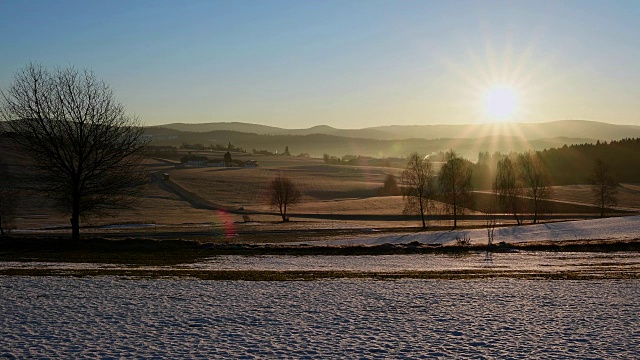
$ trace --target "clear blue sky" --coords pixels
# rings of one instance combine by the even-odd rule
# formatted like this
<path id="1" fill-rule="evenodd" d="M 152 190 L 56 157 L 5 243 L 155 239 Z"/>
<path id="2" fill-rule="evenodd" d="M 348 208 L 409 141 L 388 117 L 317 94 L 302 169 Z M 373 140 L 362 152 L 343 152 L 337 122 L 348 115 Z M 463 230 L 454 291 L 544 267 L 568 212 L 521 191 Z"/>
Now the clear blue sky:
<path id="1" fill-rule="evenodd" d="M 149 125 L 176 122 L 207 122 L 240 121 L 292 128 L 300 128 L 323 124 L 344 128 L 397 124 L 472 123 L 491 120 L 482 107 L 485 92 L 496 86 L 508 86 L 517 94 L 518 108 L 512 121 L 550 121 L 560 119 L 586 119 L 615 123 L 640 125 L 640 1 L 371 1 L 263 1 L 72 1 L 0 0 L 0 88 L 5 89 L 16 71 L 31 61 L 50 66 L 72 66 L 91 69 L 112 86 L 119 101 Z"/>

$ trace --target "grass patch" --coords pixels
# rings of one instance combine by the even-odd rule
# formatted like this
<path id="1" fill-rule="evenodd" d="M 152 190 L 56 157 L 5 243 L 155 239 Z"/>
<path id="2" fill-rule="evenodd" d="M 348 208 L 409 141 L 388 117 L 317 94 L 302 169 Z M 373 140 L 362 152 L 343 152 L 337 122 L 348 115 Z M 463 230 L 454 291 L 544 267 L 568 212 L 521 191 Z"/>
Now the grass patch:
<path id="1" fill-rule="evenodd" d="M 225 271 L 163 269 L 159 270 L 129 269 L 107 269 L 75 270 L 40 269 L 0 269 L 0 276 L 63 276 L 76 277 L 99 276 L 113 276 L 139 278 L 191 278 L 203 280 L 228 281 L 308 281 L 334 279 L 361 279 L 384 280 L 415 279 L 460 280 L 497 278 L 507 278 L 537 280 L 579 280 L 602 279 L 640 279 L 640 273 L 636 272 L 615 271 L 596 274 L 589 272 L 570 271 L 549 273 L 550 272 L 512 271 L 487 270 L 425 271 L 379 272 L 339 271 L 242 271 L 235 270 Z"/>
<path id="2" fill-rule="evenodd" d="M 220 255 L 242 255 L 247 256 L 270 255 L 288 255 L 292 256 L 313 255 L 322 256 L 339 255 L 344 256 L 377 255 L 430 254 L 461 255 L 481 251 L 500 252 L 523 251 L 586 252 L 631 252 L 640 251 L 640 239 L 619 241 L 601 240 L 584 240 L 553 242 L 528 242 L 511 244 L 501 243 L 492 246 L 480 245 L 453 245 L 423 244 L 416 242 L 405 244 L 386 244 L 370 246 L 359 245 L 353 246 L 285 245 L 227 244 L 201 243 L 196 241 L 178 240 L 132 239 L 113 240 L 104 238 L 87 239 L 77 243 L 72 243 L 61 238 L 5 238 L 0 244 L 0 261 L 89 263 L 122 264 L 145 266 L 166 266 L 199 262 L 209 257 Z"/>

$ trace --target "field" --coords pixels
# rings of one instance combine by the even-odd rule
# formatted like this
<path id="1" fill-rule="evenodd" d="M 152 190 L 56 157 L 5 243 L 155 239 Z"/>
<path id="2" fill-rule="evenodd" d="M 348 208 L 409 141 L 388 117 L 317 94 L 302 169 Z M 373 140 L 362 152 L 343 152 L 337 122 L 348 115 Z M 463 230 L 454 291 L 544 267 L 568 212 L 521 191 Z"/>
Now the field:
<path id="1" fill-rule="evenodd" d="M 0 357 L 15 358 L 107 358 L 124 357 L 159 358 L 167 356 L 186 358 L 444 358 L 559 358 L 567 359 L 602 358 L 637 358 L 640 343 L 637 299 L 640 295 L 639 280 L 562 281 L 497 279 L 491 280 L 404 280 L 392 281 L 348 280 L 274 282 L 208 281 L 189 279 L 120 279 L 112 277 L 0 277 L 0 339 Z"/>
<path id="2" fill-rule="evenodd" d="M 386 175 L 400 176 L 401 169 L 365 166 L 327 165 L 320 159 L 279 156 L 250 155 L 233 153 L 235 159 L 246 160 L 253 159 L 259 162 L 258 168 L 225 168 L 180 166 L 174 161 L 159 159 L 148 159 L 145 164 L 149 172 L 155 175 L 143 196 L 132 208 L 119 210 L 114 217 L 90 218 L 83 222 L 84 234 L 126 234 L 163 237 L 198 232 L 209 234 L 231 230 L 237 233 L 249 233 L 280 230 L 298 231 L 316 229 L 395 229 L 405 231 L 420 225 L 417 217 L 403 215 L 403 196 L 378 196 Z M 45 198 L 24 196 L 15 221 L 16 232 L 65 232 L 68 225 L 68 217 L 52 209 Z M 598 209 L 593 207 L 589 187 L 585 185 L 555 187 L 551 220 L 573 219 L 598 216 Z M 298 185 L 304 195 L 302 203 L 290 208 L 291 222 L 283 225 L 278 214 L 266 202 L 266 188 L 270 180 L 278 174 L 287 175 Z M 462 226 L 484 226 L 482 214 L 487 211 L 491 196 L 485 193 L 474 193 L 475 205 L 467 211 Z M 620 209 L 640 211 L 640 186 L 626 184 L 620 190 Z M 451 222 L 445 215 L 443 204 L 435 202 L 429 216 L 429 227 L 441 228 L 450 226 Z M 254 241 L 256 237 L 236 237 L 239 242 Z M 507 214 L 500 220 L 506 225 L 514 222 Z M 221 157 L 221 153 L 207 154 L 212 158 Z M 170 180 L 161 180 L 164 173 L 169 174 Z M 292 240 L 300 240 L 302 235 L 294 234 Z M 267 235 L 263 241 L 276 241 Z"/>
<path id="3" fill-rule="evenodd" d="M 186 189 L 194 192 L 208 200 L 215 202 L 222 202 L 229 206 L 263 209 L 266 199 L 266 188 L 270 180 L 279 174 L 283 174 L 293 179 L 303 194 L 303 202 L 308 203 L 359 198 L 368 198 L 376 196 L 377 191 L 382 185 L 386 174 L 400 175 L 398 169 L 371 167 L 340 166 L 323 164 L 320 159 L 299 159 L 293 158 L 289 161 L 276 159 L 271 161 L 259 161 L 261 167 L 255 168 L 192 168 L 174 169 L 169 172 L 171 179 Z"/>
<path id="4" fill-rule="evenodd" d="M 300 188 L 304 196 L 303 203 L 291 210 L 296 213 L 337 213 L 397 215 L 402 212 L 403 204 L 401 197 L 381 197 L 378 192 L 382 186 L 386 175 L 391 174 L 399 178 L 402 169 L 367 166 L 327 165 L 320 160 L 278 156 L 272 157 L 259 158 L 260 168 L 177 168 L 169 171 L 172 181 L 214 203 L 220 203 L 233 208 L 243 208 L 247 210 L 259 212 L 268 212 L 269 208 L 266 204 L 266 188 L 270 180 L 278 174 L 283 174 L 292 179 Z M 553 213 L 566 214 L 594 214 L 598 211 L 594 206 L 590 187 L 585 185 L 554 187 L 553 203 L 550 207 Z M 635 211 L 640 210 L 640 187 L 624 183 L 620 190 L 620 209 Z M 487 212 L 489 197 L 481 193 L 476 193 L 473 211 Z M 434 213 L 442 213 L 441 208 L 437 208 Z"/>
<path id="5" fill-rule="evenodd" d="M 142 357 L 225 358 L 405 358 L 423 357 L 508 358 L 637 358 L 639 275 L 637 216 L 513 227 L 508 215 L 501 219 L 495 241 L 507 242 L 484 252 L 486 229 L 478 211 L 469 211 L 462 230 L 451 231 L 449 219 L 430 220 L 431 231 L 418 231 L 416 219 L 402 216 L 402 196 L 376 196 L 387 173 L 399 174 L 397 169 L 327 165 L 315 159 L 264 157 L 259 168 L 232 169 L 176 167 L 166 161 L 148 160 L 150 174 L 169 174 L 171 184 L 155 175 L 141 202 L 111 218 L 95 219 L 82 229 L 85 236 L 127 240 L 94 240 L 57 247 L 53 235 L 68 235 L 67 221 L 44 206 L 42 199 L 30 200 L 20 209 L 17 234 L 29 236 L 47 235 L 30 250 L 23 237 L 15 239 L 17 251 L 4 242 L 0 257 L 0 338 L 0 357 L 80 358 Z M 282 223 L 264 201 L 267 181 L 280 172 L 292 178 L 302 189 L 305 202 L 293 208 L 292 222 Z M 588 187 L 580 188 L 579 196 L 568 198 L 571 188 L 557 188 L 556 221 L 591 216 L 598 210 L 588 205 Z M 640 189 L 627 185 L 625 199 L 628 208 L 640 209 L 631 199 Z M 138 240 L 131 237 L 161 239 L 189 238 L 195 242 Z M 486 206 L 488 194 L 476 193 L 476 208 Z M 471 247 L 456 247 L 456 237 L 470 237 Z M 555 242 L 574 243 L 576 250 L 559 251 Z M 211 210 L 212 203 L 238 212 Z"/>
<path id="6" fill-rule="evenodd" d="M 570 185 L 568 186 L 559 186 L 553 187 L 554 195 L 555 200 L 580 204 L 593 204 L 593 195 L 589 185 Z M 625 210 L 638 211 L 640 208 L 640 185 L 636 184 L 622 184 L 618 189 L 618 203 L 616 208 Z"/>

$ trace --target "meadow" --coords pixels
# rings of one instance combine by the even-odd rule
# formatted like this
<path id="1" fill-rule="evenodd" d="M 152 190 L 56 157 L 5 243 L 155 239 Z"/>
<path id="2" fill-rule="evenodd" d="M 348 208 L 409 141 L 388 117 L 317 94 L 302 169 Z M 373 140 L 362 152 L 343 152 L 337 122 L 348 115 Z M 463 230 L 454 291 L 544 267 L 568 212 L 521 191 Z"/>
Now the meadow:
<path id="1" fill-rule="evenodd" d="M 258 168 L 221 168 L 185 166 L 167 159 L 147 159 L 145 163 L 151 182 L 139 200 L 110 218 L 93 219 L 84 223 L 82 243 L 70 244 L 62 239 L 69 234 L 67 217 L 56 213 L 43 198 L 25 197 L 18 211 L 16 238 L 4 242 L 0 254 L 0 310 L 6 315 L 0 321 L 0 357 L 161 357 L 167 354 L 188 358 L 234 357 L 249 358 L 298 357 L 302 358 L 489 357 L 531 358 L 632 358 L 637 355 L 637 305 L 639 270 L 637 216 L 598 219 L 588 185 L 556 186 L 547 224 L 515 227 L 509 215 L 499 215 L 494 246 L 487 246 L 486 216 L 492 196 L 485 192 L 474 192 L 475 206 L 466 212 L 461 228 L 453 232 L 442 203 L 435 204 L 427 232 L 421 231 L 416 217 L 403 215 L 403 196 L 379 196 L 386 175 L 400 176 L 401 169 L 369 166 L 328 165 L 322 159 L 234 154 L 234 158 L 258 160 Z M 278 173 L 291 178 L 302 190 L 303 202 L 291 208 L 291 221 L 284 223 L 266 201 L 266 186 Z M 623 183 L 617 215 L 636 214 L 640 211 L 640 186 Z M 471 239 L 468 245 L 456 244 L 460 236 Z"/>
<path id="2" fill-rule="evenodd" d="M 402 196 L 379 196 L 385 177 L 390 174 L 399 178 L 402 169 L 368 166 L 330 165 L 319 159 L 288 156 L 271 156 L 233 153 L 234 159 L 258 161 L 259 168 L 226 168 L 185 166 L 176 161 L 163 159 L 146 159 L 146 169 L 155 175 L 140 199 L 131 208 L 118 211 L 115 216 L 91 219 L 84 222 L 84 233 L 145 233 L 199 231 L 209 232 L 234 226 L 235 231 L 289 230 L 369 228 L 406 230 L 419 227 L 417 217 L 403 214 L 404 203 Z M 554 186 L 549 220 L 575 219 L 597 217 L 598 209 L 592 205 L 592 194 L 588 185 Z M 68 218 L 51 209 L 45 198 L 23 197 L 15 223 L 18 231 L 63 232 L 68 223 Z M 292 222 L 282 224 L 276 211 L 267 204 L 266 191 L 269 181 L 280 173 L 292 179 L 302 192 L 303 198 L 301 203 L 290 208 Z M 484 214 L 489 210 L 492 196 L 485 192 L 475 192 L 474 206 L 466 211 L 463 226 L 481 227 L 484 223 Z M 620 210 L 640 212 L 640 185 L 624 184 L 620 189 L 618 214 L 623 214 Z M 433 228 L 445 228 L 450 225 L 443 203 L 434 202 L 428 225 Z M 512 223 L 511 217 L 505 214 L 502 220 L 504 224 Z M 223 153 L 206 153 L 211 158 L 221 157 Z M 169 180 L 161 180 L 164 173 L 169 174 Z M 193 198 L 200 199 L 201 203 L 189 201 Z M 213 208 L 221 208 L 227 211 L 217 211 Z"/>

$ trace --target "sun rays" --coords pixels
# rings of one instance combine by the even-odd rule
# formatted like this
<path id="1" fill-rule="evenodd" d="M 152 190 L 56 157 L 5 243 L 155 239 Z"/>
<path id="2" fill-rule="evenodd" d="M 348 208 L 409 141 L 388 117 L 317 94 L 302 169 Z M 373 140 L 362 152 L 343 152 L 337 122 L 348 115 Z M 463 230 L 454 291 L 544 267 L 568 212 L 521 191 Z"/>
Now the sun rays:
<path id="1" fill-rule="evenodd" d="M 487 90 L 484 95 L 484 112 L 489 118 L 494 119 L 494 122 L 503 122 L 512 120 L 512 117 L 518 112 L 518 96 L 516 92 L 512 87 L 503 85 L 492 87 Z"/>
<path id="2" fill-rule="evenodd" d="M 452 58 L 443 53 L 439 54 L 441 63 L 450 75 L 452 89 L 458 96 L 451 108 L 465 115 L 462 121 L 476 125 L 461 127 L 459 139 L 484 138 L 491 149 L 507 151 L 535 139 L 553 136 L 553 134 L 531 133 L 536 129 L 527 123 L 545 120 L 547 111 L 543 105 L 550 85 L 554 80 L 548 76 L 553 59 L 537 53 L 535 35 L 528 43 L 514 44 L 508 35 L 501 47 L 496 47 L 491 35 L 486 35 L 484 46 L 477 47 L 478 43 L 466 42 L 467 50 L 460 56 Z"/>
<path id="3" fill-rule="evenodd" d="M 451 87 L 458 95 L 454 106 L 468 117 L 465 122 L 481 124 L 488 123 L 526 122 L 539 121 L 544 110 L 535 105 L 544 97 L 544 90 L 549 81 L 548 72 L 551 59 L 536 54 L 535 37 L 531 38 L 529 43 L 514 44 L 508 35 L 499 47 L 495 47 L 495 36 L 487 34 L 482 46 L 475 42 L 465 42 L 461 45 L 468 47 L 463 55 L 453 58 L 443 53 L 439 54 L 440 62 L 450 75 Z"/>

